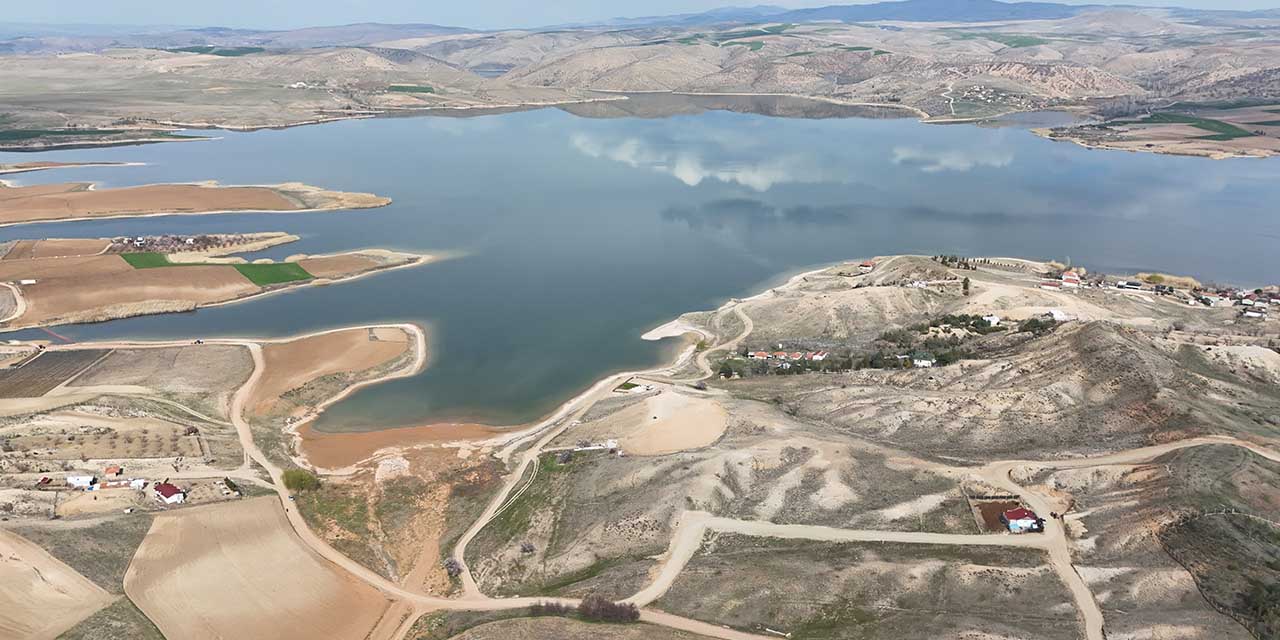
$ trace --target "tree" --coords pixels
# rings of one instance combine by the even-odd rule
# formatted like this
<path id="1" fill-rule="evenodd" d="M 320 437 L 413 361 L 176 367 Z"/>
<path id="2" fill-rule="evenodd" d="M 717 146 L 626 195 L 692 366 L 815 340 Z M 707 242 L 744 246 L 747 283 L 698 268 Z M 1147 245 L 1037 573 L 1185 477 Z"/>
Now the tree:
<path id="1" fill-rule="evenodd" d="M 283 480 L 286 487 L 292 491 L 306 491 L 320 488 L 320 479 L 308 470 L 296 468 L 286 470 L 283 475 Z"/>
<path id="2" fill-rule="evenodd" d="M 971 283 L 970 278 L 966 276 L 963 280 L 963 292 L 965 296 L 969 296 L 970 294 Z"/>

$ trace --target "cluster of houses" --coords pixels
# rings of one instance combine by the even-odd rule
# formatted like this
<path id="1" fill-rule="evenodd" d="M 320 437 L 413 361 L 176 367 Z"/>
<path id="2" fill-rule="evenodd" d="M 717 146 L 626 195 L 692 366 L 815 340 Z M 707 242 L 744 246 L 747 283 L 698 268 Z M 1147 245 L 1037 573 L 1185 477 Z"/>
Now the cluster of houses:
<path id="1" fill-rule="evenodd" d="M 788 352 L 780 351 L 775 352 L 755 351 L 747 354 L 751 360 L 762 361 L 766 362 L 769 366 L 784 370 L 789 370 L 796 364 L 804 362 L 811 363 L 823 362 L 831 355 L 825 351 Z"/>
<path id="2" fill-rule="evenodd" d="M 757 351 L 749 353 L 749 358 L 755 360 L 799 361 L 821 362 L 827 359 L 830 355 L 827 351 L 805 352 L 786 352 L 782 351 L 774 352 Z"/>
<path id="3" fill-rule="evenodd" d="M 1200 290 L 1193 294 L 1194 301 L 1209 307 L 1236 306 L 1240 308 L 1240 315 L 1245 318 L 1266 319 L 1272 307 L 1280 307 L 1280 292 L 1265 292 L 1249 291 L 1237 289 Z"/>
<path id="4" fill-rule="evenodd" d="M 1082 279 L 1081 274 L 1074 269 L 1069 268 L 1063 271 L 1057 278 L 1047 279 L 1040 284 L 1040 288 L 1048 290 L 1079 289 L 1082 285 Z"/>
<path id="5" fill-rule="evenodd" d="M 106 466 L 102 479 L 93 475 L 68 475 L 65 479 L 66 485 L 75 490 L 90 491 L 119 488 L 128 488 L 140 491 L 148 490 L 155 499 L 163 504 L 170 505 L 183 503 L 186 498 L 186 492 L 167 481 L 157 483 L 153 483 L 141 478 L 123 478 L 124 470 L 121 466 Z M 42 478 L 40 484 L 48 484 L 47 478 Z"/>

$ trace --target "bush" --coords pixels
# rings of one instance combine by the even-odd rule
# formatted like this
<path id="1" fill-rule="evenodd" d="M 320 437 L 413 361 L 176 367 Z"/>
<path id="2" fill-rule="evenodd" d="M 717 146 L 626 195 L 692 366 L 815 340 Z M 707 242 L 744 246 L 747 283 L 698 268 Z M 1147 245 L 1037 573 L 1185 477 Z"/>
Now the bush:
<path id="1" fill-rule="evenodd" d="M 529 606 L 529 615 L 534 617 L 545 616 L 557 616 L 566 617 L 572 614 L 574 608 L 569 605 L 555 602 L 539 602 Z"/>
<path id="2" fill-rule="evenodd" d="M 1047 318 L 1030 318 L 1022 323 L 1019 328 L 1019 332 L 1031 332 L 1039 335 L 1047 332 L 1053 329 L 1057 324 L 1055 320 Z"/>
<path id="3" fill-rule="evenodd" d="M 305 491 L 318 489 L 320 486 L 320 481 L 318 477 L 309 471 L 302 469 L 288 469 L 283 474 L 283 480 L 286 487 L 292 491 Z"/>
<path id="4" fill-rule="evenodd" d="M 632 603 L 617 603 L 596 594 L 591 594 L 585 597 L 577 609 L 578 614 L 583 620 L 609 622 L 634 622 L 639 620 L 640 613 L 638 607 Z"/>

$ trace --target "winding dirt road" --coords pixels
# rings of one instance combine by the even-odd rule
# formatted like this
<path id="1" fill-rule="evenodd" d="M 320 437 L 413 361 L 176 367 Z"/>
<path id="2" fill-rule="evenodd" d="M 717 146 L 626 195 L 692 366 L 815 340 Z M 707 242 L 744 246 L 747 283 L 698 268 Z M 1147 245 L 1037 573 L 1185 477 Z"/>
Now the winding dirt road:
<path id="1" fill-rule="evenodd" d="M 522 608 L 542 601 L 577 605 L 574 599 L 542 598 L 489 598 L 479 589 L 464 560 L 468 543 L 511 501 L 530 465 L 534 464 L 550 442 L 571 426 L 624 379 L 641 374 L 623 373 L 602 380 L 507 446 L 508 455 L 536 437 L 484 512 L 460 538 L 454 556 L 462 565 L 463 596 L 451 599 L 427 595 L 404 588 L 342 554 L 315 534 L 292 502 L 283 481 L 283 471 L 257 447 L 244 411 L 266 368 L 261 346 L 274 341 L 219 339 L 207 343 L 240 345 L 250 350 L 255 368 L 232 398 L 230 416 L 248 460 L 238 472 L 250 472 L 250 460 L 266 470 L 294 531 L 310 551 L 396 600 L 400 618 L 379 624 L 374 639 L 403 638 L 419 615 L 432 610 L 501 610 Z M 1000 546 L 1039 549 L 1047 553 L 1052 567 L 1069 589 L 1083 619 L 1088 640 L 1105 640 L 1104 621 L 1097 601 L 1073 566 L 1066 532 L 1058 521 L 1046 520 L 1044 534 L 1012 535 L 977 535 L 861 530 L 731 519 L 693 511 L 682 513 L 662 565 L 652 583 L 626 600 L 644 608 L 664 595 L 699 548 L 705 533 L 710 530 L 755 536 L 826 541 L 853 541 L 970 546 Z M 1023 499 L 1036 512 L 1047 513 L 1052 510 L 1049 498 L 1012 480 L 1015 468 L 1058 469 L 1142 463 L 1176 450 L 1207 445 L 1241 446 L 1271 460 L 1280 461 L 1280 452 L 1252 443 L 1225 436 L 1209 436 L 1104 455 L 1046 461 L 1016 460 L 992 462 L 976 471 L 984 480 Z M 642 621 L 726 640 L 758 640 L 765 637 L 649 609 L 641 609 Z M 707 356 L 712 352 L 733 349 L 753 331 L 753 323 L 737 300 L 731 308 L 745 324 L 742 332 L 732 339 L 693 355 L 705 378 L 713 375 Z M 413 366 L 388 377 L 410 375 L 425 363 L 425 335 L 414 325 L 378 325 L 398 327 L 416 337 L 419 353 Z M 156 347 L 190 345 L 187 341 L 162 343 L 113 343 L 75 345 L 75 348 L 122 347 Z M 675 367 L 688 363 L 683 357 Z"/>

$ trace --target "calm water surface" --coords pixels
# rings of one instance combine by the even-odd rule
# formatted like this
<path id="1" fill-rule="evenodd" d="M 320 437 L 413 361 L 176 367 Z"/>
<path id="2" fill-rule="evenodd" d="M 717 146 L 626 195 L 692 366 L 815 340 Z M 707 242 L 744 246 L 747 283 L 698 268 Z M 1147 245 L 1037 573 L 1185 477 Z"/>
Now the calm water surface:
<path id="1" fill-rule="evenodd" d="M 945 253 L 1067 258 L 1106 271 L 1157 269 L 1243 284 L 1280 280 L 1280 160 L 1219 161 L 1098 151 L 1043 140 L 1019 128 L 925 125 L 909 120 L 789 119 L 721 112 L 656 119 L 593 119 L 547 110 L 470 118 L 381 119 L 245 134 L 222 133 L 217 141 L 33 154 L 0 154 L 0 161 L 145 161 L 144 167 L 75 169 L 12 176 L 20 184 L 90 179 L 108 186 L 215 179 L 231 185 L 293 181 L 391 196 L 396 204 L 377 210 L 315 214 L 245 214 L 48 224 L 0 229 L 0 239 L 283 230 L 304 240 L 257 255 L 272 257 L 380 246 L 418 252 L 459 251 L 466 255 L 446 262 L 189 313 L 58 328 L 72 339 L 281 336 L 341 325 L 382 321 L 416 321 L 432 327 L 432 366 L 420 376 L 365 390 L 327 412 L 320 428 L 345 431 L 459 418 L 506 425 L 539 417 L 610 371 L 650 366 L 669 356 L 671 346 L 640 341 L 639 334 L 685 311 L 711 308 L 789 270 L 849 258 L 889 253 Z"/>

